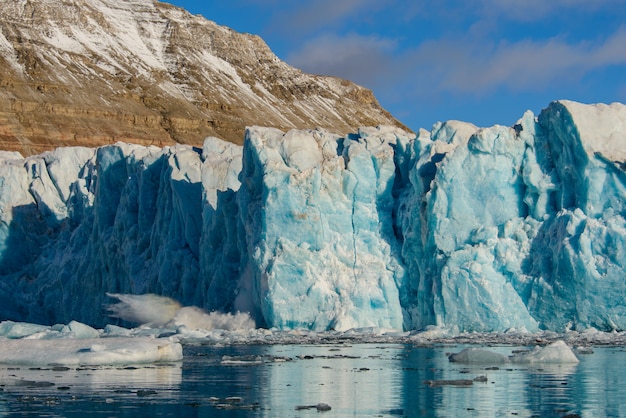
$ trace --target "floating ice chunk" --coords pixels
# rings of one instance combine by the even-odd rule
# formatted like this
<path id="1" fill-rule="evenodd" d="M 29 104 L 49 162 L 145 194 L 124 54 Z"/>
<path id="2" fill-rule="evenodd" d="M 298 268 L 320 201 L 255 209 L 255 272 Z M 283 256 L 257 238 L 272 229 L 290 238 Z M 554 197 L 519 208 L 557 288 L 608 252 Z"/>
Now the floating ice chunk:
<path id="1" fill-rule="evenodd" d="M 221 364 L 226 365 L 258 365 L 263 363 L 262 357 L 258 356 L 251 355 L 247 356 L 230 356 L 224 355 L 221 360 Z"/>
<path id="2" fill-rule="evenodd" d="M 449 361 L 454 362 L 470 364 L 500 364 L 508 362 L 531 364 L 539 363 L 546 364 L 574 364 L 579 362 L 578 358 L 564 341 L 559 340 L 544 347 L 536 347 L 531 351 L 516 353 L 508 357 L 492 351 L 481 348 L 467 348 L 458 353 L 448 355 Z"/>
<path id="3" fill-rule="evenodd" d="M 315 409 L 319 412 L 324 412 L 329 411 L 333 408 L 331 406 L 325 403 L 319 403 L 315 405 L 302 405 L 296 406 L 295 410 L 297 411 Z"/>
<path id="4" fill-rule="evenodd" d="M 76 321 L 72 321 L 65 327 L 64 331 L 71 332 L 75 337 L 80 339 L 95 338 L 99 338 L 99 331 L 85 324 Z"/>
<path id="5" fill-rule="evenodd" d="M 535 347 L 532 351 L 524 353 L 515 354 L 510 357 L 510 361 L 517 363 L 541 363 L 564 364 L 568 364 L 579 363 L 579 360 L 569 346 L 563 341 L 557 341 L 544 347 Z"/>
<path id="6" fill-rule="evenodd" d="M 48 330 L 50 327 L 43 325 L 33 324 L 29 323 L 8 321 L 2 321 L 0 324 L 0 337 L 4 337 L 9 339 L 13 339 L 22 338 L 41 332 Z"/>
<path id="7" fill-rule="evenodd" d="M 127 328 L 122 327 L 110 324 L 107 324 L 103 330 L 103 334 L 109 337 L 112 336 L 130 336 L 131 334 L 131 330 Z"/>
<path id="8" fill-rule="evenodd" d="M 5 364 L 38 366 L 56 364 L 71 366 L 90 365 L 114 365 L 137 364 L 178 361 L 182 359 L 182 345 L 174 339 L 136 338 L 104 338 L 100 339 L 14 339 L 0 340 L 0 363 Z"/>
<path id="9" fill-rule="evenodd" d="M 501 364 L 507 362 L 507 357 L 498 353 L 492 352 L 492 351 L 480 348 L 473 347 L 471 348 L 467 348 L 458 353 L 453 353 L 448 356 L 450 362 L 455 362 L 467 364 Z"/>

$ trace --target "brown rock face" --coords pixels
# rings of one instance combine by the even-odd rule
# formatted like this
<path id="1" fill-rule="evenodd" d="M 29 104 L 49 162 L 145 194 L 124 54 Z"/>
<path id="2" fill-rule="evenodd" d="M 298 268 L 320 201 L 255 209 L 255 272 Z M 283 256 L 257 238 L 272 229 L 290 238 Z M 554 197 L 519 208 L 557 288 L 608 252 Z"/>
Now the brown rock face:
<path id="1" fill-rule="evenodd" d="M 162 146 L 177 143 L 200 145 L 205 137 L 210 135 L 241 144 L 245 127 L 253 125 L 272 126 L 280 129 L 324 127 L 338 133 L 347 133 L 361 126 L 384 124 L 404 127 L 378 104 L 372 92 L 346 80 L 305 74 L 279 60 L 259 36 L 242 34 L 170 5 L 148 0 L 0 0 L 0 150 L 18 150 L 25 155 L 31 155 L 60 146 L 95 146 L 121 141 Z"/>

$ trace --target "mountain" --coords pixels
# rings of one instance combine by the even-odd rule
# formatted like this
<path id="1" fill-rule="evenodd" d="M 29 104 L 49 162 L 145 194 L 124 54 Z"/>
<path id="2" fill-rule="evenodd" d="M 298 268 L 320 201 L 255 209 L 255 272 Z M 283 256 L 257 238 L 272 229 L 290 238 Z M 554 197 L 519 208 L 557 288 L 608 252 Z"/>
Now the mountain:
<path id="1" fill-rule="evenodd" d="M 205 137 L 212 136 L 241 144 L 246 126 L 261 125 L 282 129 L 323 127 L 345 134 L 362 126 L 385 124 L 403 126 L 379 105 L 371 91 L 345 80 L 306 74 L 286 64 L 276 57 L 260 37 L 237 32 L 168 4 L 148 0 L 0 0 L 0 149 L 20 151 L 25 156 L 62 146 L 98 146 L 118 141 L 161 146 L 177 143 L 201 146 Z"/>
<path id="2" fill-rule="evenodd" d="M 553 330 L 626 330 L 626 173 L 626 106 L 556 101 L 536 116 L 527 111 L 514 127 L 495 126 L 480 129 L 469 123 L 454 121 L 436 124 L 430 132 L 421 130 L 417 136 L 393 127 L 364 128 L 344 136 L 323 129 L 282 131 L 275 128 L 249 127 L 242 147 L 210 136 L 201 148 L 182 145 L 160 148 L 120 143 L 97 148 L 71 147 L 24 158 L 15 153 L 0 152 L 0 318 L 51 324 L 76 320 L 100 327 L 110 321 L 100 307 L 109 301 L 105 293 L 157 294 L 207 309 L 223 312 L 249 312 L 258 325 L 286 329 L 342 330 L 365 327 L 419 330 L 434 326 L 460 331 Z"/>

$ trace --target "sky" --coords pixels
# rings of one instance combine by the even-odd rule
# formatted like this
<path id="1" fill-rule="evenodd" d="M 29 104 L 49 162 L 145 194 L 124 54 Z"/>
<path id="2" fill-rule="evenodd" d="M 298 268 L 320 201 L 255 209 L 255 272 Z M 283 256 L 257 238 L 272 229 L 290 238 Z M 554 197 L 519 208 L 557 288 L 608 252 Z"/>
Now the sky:
<path id="1" fill-rule="evenodd" d="M 423 128 L 430 130 L 434 123 L 453 119 L 467 121 L 482 127 L 498 124 L 512 126 L 528 109 L 537 114 L 554 100 L 567 99 L 587 103 L 626 102 L 626 0 L 271 0 L 241 0 L 219 1 L 168 0 L 173 4 L 232 29 L 261 36 L 279 58 L 306 72 L 348 79 L 372 90 L 382 106 L 413 131 Z"/>

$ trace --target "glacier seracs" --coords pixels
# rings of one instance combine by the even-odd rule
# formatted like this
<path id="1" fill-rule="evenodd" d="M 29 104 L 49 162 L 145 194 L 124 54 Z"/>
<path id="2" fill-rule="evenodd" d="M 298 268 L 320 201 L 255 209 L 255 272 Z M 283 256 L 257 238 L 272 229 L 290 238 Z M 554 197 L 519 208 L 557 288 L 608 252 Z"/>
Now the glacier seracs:
<path id="1" fill-rule="evenodd" d="M 514 127 L 479 128 L 469 123 L 449 121 L 412 135 L 391 127 L 364 128 L 344 138 L 323 130 L 281 131 L 253 126 L 247 130 L 243 147 L 207 137 L 202 149 L 185 146 L 154 148 L 119 143 L 95 149 L 64 148 L 26 159 L 12 153 L 0 153 L 0 319 L 65 324 L 72 318 L 99 327 L 107 322 L 103 309 L 107 293 L 155 293 L 209 310 L 250 312 L 259 326 L 282 329 L 341 330 L 367 327 L 418 330 L 433 326 L 483 332 L 512 330 L 626 329 L 625 285 L 626 212 L 626 105 L 592 105 L 557 100 L 536 116 L 527 111 Z"/>
<path id="2" fill-rule="evenodd" d="M 388 328 L 403 328 L 403 315 L 399 300 L 399 288 L 403 286 L 403 270 L 396 260 L 392 213 L 394 202 L 392 194 L 395 172 L 393 145 L 407 134 L 391 128 L 361 131 L 355 138 L 341 138 L 320 130 L 283 132 L 264 128 L 252 128 L 247 131 L 244 147 L 243 183 L 239 193 L 241 217 L 245 226 L 254 299 L 267 324 L 280 328 L 336 329 L 340 330 L 368 326 Z"/>

